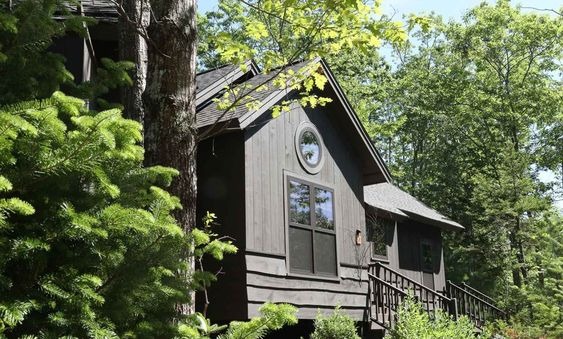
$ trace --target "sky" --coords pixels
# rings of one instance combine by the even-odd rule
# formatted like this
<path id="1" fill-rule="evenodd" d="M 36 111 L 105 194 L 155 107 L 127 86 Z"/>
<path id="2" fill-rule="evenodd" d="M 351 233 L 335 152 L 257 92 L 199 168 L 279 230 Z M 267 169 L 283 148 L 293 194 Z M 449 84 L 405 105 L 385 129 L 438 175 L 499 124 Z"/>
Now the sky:
<path id="1" fill-rule="evenodd" d="M 434 12 L 442 16 L 446 19 L 456 19 L 461 17 L 468 9 L 478 5 L 483 1 L 479 0 L 382 0 L 382 5 L 383 13 L 390 15 L 396 13 L 396 18 L 400 19 L 403 14 L 415 13 L 420 14 L 424 12 Z M 513 0 L 513 3 L 529 7 L 554 9 L 558 9 L 563 5 L 563 1 L 559 0 Z M 201 12 L 212 10 L 217 7 L 217 0 L 198 0 L 198 11 Z M 487 1 L 491 3 L 495 1 Z"/>

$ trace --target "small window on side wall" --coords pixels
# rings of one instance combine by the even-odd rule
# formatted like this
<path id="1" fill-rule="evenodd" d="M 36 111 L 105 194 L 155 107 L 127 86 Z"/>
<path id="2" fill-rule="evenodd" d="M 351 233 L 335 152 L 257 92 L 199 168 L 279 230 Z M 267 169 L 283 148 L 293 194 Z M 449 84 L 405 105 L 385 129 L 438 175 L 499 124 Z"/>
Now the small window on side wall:
<path id="1" fill-rule="evenodd" d="M 393 233 L 394 221 L 382 218 L 372 213 L 366 213 L 366 240 L 370 242 L 371 246 L 371 255 L 373 258 L 388 259 L 387 247 L 391 244 L 391 240 Z"/>

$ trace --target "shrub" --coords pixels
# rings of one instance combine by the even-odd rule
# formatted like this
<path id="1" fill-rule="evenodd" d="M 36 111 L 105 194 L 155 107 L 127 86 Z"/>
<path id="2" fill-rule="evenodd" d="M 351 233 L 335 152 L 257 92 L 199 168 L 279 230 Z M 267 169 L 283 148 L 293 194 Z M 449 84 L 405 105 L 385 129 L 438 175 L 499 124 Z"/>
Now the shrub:
<path id="1" fill-rule="evenodd" d="M 355 323 L 348 315 L 342 313 L 338 306 L 330 316 L 324 316 L 320 314 L 316 317 L 314 324 L 315 329 L 310 338 L 313 339 L 361 339 L 357 334 Z"/>
<path id="2" fill-rule="evenodd" d="M 461 339 L 489 338 L 489 334 L 483 333 L 477 337 L 475 334 L 476 329 L 466 316 L 461 317 L 456 321 L 447 314 L 439 310 L 435 311 L 433 320 L 428 313 L 424 312 L 420 304 L 416 302 L 411 298 L 407 298 L 401 305 L 397 314 L 397 322 L 394 328 L 387 333 L 385 339 L 410 339 L 414 338 L 421 339 L 448 339 L 452 338 Z"/>

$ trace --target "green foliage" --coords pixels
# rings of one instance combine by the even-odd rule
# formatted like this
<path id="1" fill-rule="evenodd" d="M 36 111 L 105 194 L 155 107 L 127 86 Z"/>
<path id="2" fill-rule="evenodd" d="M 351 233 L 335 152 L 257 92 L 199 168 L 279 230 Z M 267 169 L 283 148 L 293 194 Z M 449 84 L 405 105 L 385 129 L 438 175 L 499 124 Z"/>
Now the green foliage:
<path id="1" fill-rule="evenodd" d="M 84 32 L 82 25 L 65 26 L 62 21 L 56 21 L 52 18 L 56 12 L 60 12 L 62 16 L 69 16 L 68 12 L 62 5 L 62 0 L 25 0 L 16 2 L 3 1 L 0 5 L 0 79 L 3 79 L 0 83 L 0 105 L 36 98 L 45 98 L 49 96 L 58 88 L 59 84 L 72 81 L 74 77 L 64 68 L 64 57 L 47 51 L 53 40 L 74 29 L 77 34 Z"/>
<path id="2" fill-rule="evenodd" d="M 247 322 L 233 321 L 227 326 L 211 325 L 209 319 L 206 319 L 204 315 L 197 313 L 189 317 L 186 322 L 182 323 L 179 327 L 179 338 L 188 339 L 209 339 L 211 335 L 215 335 L 220 332 L 223 332 L 226 328 L 226 332 L 216 337 L 220 339 L 260 339 L 265 337 L 269 332 L 277 330 L 287 325 L 293 325 L 297 323 L 297 316 L 296 318 L 297 309 L 293 306 L 285 304 L 279 304 L 265 303 L 260 309 L 261 316 L 253 318 Z"/>
<path id="3" fill-rule="evenodd" d="M 189 339 L 205 339 L 212 335 L 216 334 L 225 330 L 229 326 L 225 325 L 220 326 L 215 324 L 211 324 L 210 320 L 205 318 L 206 317 L 202 314 L 198 312 L 196 314 L 190 315 L 186 322 L 179 325 L 179 337 Z"/>
<path id="4" fill-rule="evenodd" d="M 315 320 L 314 325 L 315 329 L 310 338 L 313 339 L 359 339 L 354 321 L 349 316 L 345 314 L 337 307 L 330 316 L 323 316 L 322 314 L 318 314 Z"/>
<path id="5" fill-rule="evenodd" d="M 265 337 L 267 333 L 280 329 L 284 326 L 289 325 L 293 325 L 297 323 L 297 316 L 296 318 L 297 309 L 293 306 L 286 304 L 278 304 L 266 303 L 260 307 L 261 316 L 253 318 L 249 321 L 243 322 L 234 321 L 230 323 L 228 330 L 223 334 L 218 337 L 218 339 L 260 339 Z"/>
<path id="6" fill-rule="evenodd" d="M 302 106 L 315 107 L 324 105 L 329 101 L 316 92 L 322 91 L 327 80 L 314 62 L 300 72 L 288 71 L 285 66 L 300 60 L 312 60 L 318 57 L 330 58 L 346 50 L 356 50 L 360 56 L 369 56 L 384 40 L 393 44 L 402 44 L 407 36 L 402 24 L 381 16 L 379 2 L 369 3 L 354 0 L 338 1 L 293 0 L 281 1 L 249 1 L 221 0 L 219 4 L 219 10 L 198 18 L 200 64 L 201 68 L 214 67 L 220 64 L 235 64 L 245 68 L 244 62 L 250 59 L 255 60 L 265 73 L 273 72 L 274 80 L 272 86 L 276 89 L 292 89 L 298 91 L 301 97 L 299 101 Z M 266 88 L 264 84 L 247 88 L 237 87 L 226 92 L 219 102 L 220 109 L 230 110 L 243 105 L 254 109 L 258 104 L 254 94 Z M 284 101 L 273 108 L 273 118 L 290 111 L 290 101 Z"/>
<path id="7" fill-rule="evenodd" d="M 472 324 L 467 317 L 460 317 L 457 321 L 452 318 L 441 310 L 436 311 L 432 317 L 422 309 L 421 305 L 410 298 L 406 298 L 401 305 L 397 313 L 397 322 L 394 328 L 387 332 L 385 339 L 409 339 L 413 338 L 424 339 L 448 339 L 452 338 L 461 339 L 490 338 L 491 336 L 486 331 L 476 336 L 476 329 Z"/>
<path id="8" fill-rule="evenodd" d="M 180 206 L 178 200 L 161 188 L 170 184 L 177 171 L 161 167 L 143 168 L 140 124 L 122 118 L 118 110 L 94 112 L 85 109 L 83 101 L 56 92 L 50 99 L 0 107 L 0 174 L 0 334 L 12 337 L 26 335 L 52 337 L 68 336 L 81 337 L 172 337 L 177 330 L 170 320 L 176 316 L 175 303 L 189 301 L 188 284 L 175 274 L 186 265 L 179 255 L 189 247 L 190 242 L 170 213 Z"/>
<path id="9" fill-rule="evenodd" d="M 557 195 L 557 186 L 539 181 L 540 170 L 548 169 L 561 178 L 563 146 L 561 142 L 563 98 L 561 88 L 562 16 L 523 12 L 506 1 L 498 1 L 495 5 L 483 4 L 468 11 L 462 21 L 445 23 L 438 17 L 429 17 L 431 24 L 427 29 L 411 30 L 413 42 L 397 46 L 394 55 L 398 61 L 392 71 L 378 55 L 359 57 L 357 53 L 344 51 L 330 60 L 332 68 L 370 135 L 385 158 L 398 184 L 431 206 L 466 226 L 466 232 L 444 234 L 446 270 L 451 280 L 464 281 L 494 297 L 514 315 L 512 324 L 522 336 L 561 336 L 561 286 L 555 281 L 561 281 L 562 273 L 559 244 L 563 243 L 559 213 L 551 206 Z"/>
<path id="10" fill-rule="evenodd" d="M 233 254 L 237 252 L 237 247 L 233 245 L 231 239 L 227 237 L 223 237 L 214 232 L 212 228 L 215 224 L 216 217 L 214 213 L 206 212 L 206 214 L 202 219 L 202 227 L 193 228 L 190 234 L 192 241 L 193 249 L 189 256 L 193 256 L 198 268 L 193 274 L 192 279 L 192 287 L 197 290 L 203 290 L 206 300 L 206 304 L 208 303 L 206 290 L 211 284 L 217 280 L 217 276 L 214 272 L 210 272 L 206 270 L 204 265 L 205 259 L 210 257 L 216 260 L 222 260 L 226 254 Z"/>
<path id="11" fill-rule="evenodd" d="M 528 269 L 528 277 L 521 289 L 512 288 L 508 305 L 514 312 L 510 326 L 504 331 L 510 338 L 559 338 L 563 336 L 563 287 L 561 283 L 563 279 L 563 223 L 563 217 L 557 213 L 550 213 L 534 221 L 534 232 L 528 234 L 526 246 Z"/>
<path id="12" fill-rule="evenodd" d="M 67 1 L 57 0 L 24 0 L 22 1 L 4 1 L 0 3 L 0 80 L 0 94 L 0 105 L 11 104 L 26 100 L 49 98 L 56 90 L 63 89 L 72 95 L 86 99 L 93 100 L 106 93 L 111 89 L 119 86 L 130 85 L 132 81 L 127 71 L 134 67 L 132 63 L 124 61 L 115 62 L 103 57 L 93 80 L 75 84 L 73 75 L 65 68 L 65 58 L 61 55 L 54 52 L 49 48 L 59 39 L 78 39 L 86 36 L 86 28 L 96 23 L 92 18 L 72 14 Z M 107 102 L 99 101 L 100 107 L 108 108 Z"/>

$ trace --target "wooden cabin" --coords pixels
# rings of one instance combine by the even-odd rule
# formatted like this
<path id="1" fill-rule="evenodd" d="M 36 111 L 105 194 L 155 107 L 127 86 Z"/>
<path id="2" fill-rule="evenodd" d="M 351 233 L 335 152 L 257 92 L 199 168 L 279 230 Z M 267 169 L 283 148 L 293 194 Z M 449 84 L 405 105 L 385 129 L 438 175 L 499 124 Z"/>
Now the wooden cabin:
<path id="1" fill-rule="evenodd" d="M 441 235 L 443 231 L 463 230 L 462 226 L 426 206 L 394 185 L 384 162 L 370 140 L 324 60 L 315 60 L 328 80 L 327 87 L 317 95 L 330 98 L 332 102 L 323 107 L 303 107 L 294 100 L 290 111 L 272 119 L 271 107 L 280 101 L 297 98 L 297 93 L 276 88 L 260 93 L 262 102 L 256 111 L 240 108 L 224 116 L 212 101 L 199 103 L 197 117 L 198 128 L 203 131 L 211 125 L 220 132 L 200 142 L 198 153 L 198 208 L 201 214 L 208 209 L 219 216 L 220 232 L 234 238 L 241 251 L 221 265 L 225 276 L 211 288 L 210 295 L 218 300 L 234 300 L 228 306 L 211 304 L 208 311 L 211 318 L 220 321 L 249 318 L 258 315 L 259 306 L 268 301 L 289 303 L 298 306 L 300 319 L 314 319 L 319 311 L 330 311 L 337 305 L 360 322 L 369 319 L 369 264 L 378 262 L 433 291 L 443 291 L 446 286 Z M 250 68 L 245 84 L 262 83 L 269 77 Z M 214 72 L 227 73 L 220 68 L 198 76 L 198 91 L 204 91 L 199 85 L 199 77 L 213 77 Z M 290 66 L 296 73 L 308 63 L 304 62 Z M 235 75 L 227 81 L 241 83 Z"/>
<path id="2" fill-rule="evenodd" d="M 265 302 L 288 303 L 298 306 L 301 323 L 292 335 L 306 333 L 318 312 L 330 312 L 338 305 L 345 312 L 365 325 L 364 337 L 377 337 L 394 324 L 394 312 L 407 293 L 413 293 L 429 313 L 440 307 L 454 315 L 468 314 L 478 326 L 491 317 L 504 316 L 490 298 L 465 285 L 459 286 L 446 281 L 442 241 L 442 232 L 461 231 L 463 227 L 430 208 L 396 186 L 383 160 L 371 141 L 325 61 L 319 59 L 311 61 L 328 79 L 325 89 L 315 94 L 332 99 L 326 106 L 312 108 L 299 105 L 297 92 L 271 86 L 252 95 L 260 103 L 252 110 L 243 105 L 227 112 L 218 109 L 213 99 L 223 94 L 226 88 L 270 83 L 275 74 L 262 74 L 252 61 L 243 68 L 226 66 L 197 74 L 197 125 L 202 137 L 198 147 L 198 215 L 210 210 L 218 216 L 216 232 L 232 238 L 240 251 L 218 263 L 208 262 L 206 269 L 220 272 L 218 281 L 209 290 L 208 316 L 215 322 L 248 319 L 258 315 L 258 309 Z M 116 15 L 106 0 L 82 1 L 85 15 L 96 16 L 102 23 L 90 29 L 90 38 L 67 37 L 59 41 L 52 50 L 66 54 L 69 67 L 77 79 L 90 80 L 100 57 L 117 57 Z M 285 100 L 293 101 L 289 111 L 274 119 L 271 107 Z M 303 62 L 286 66 L 296 72 L 311 64 Z"/>

